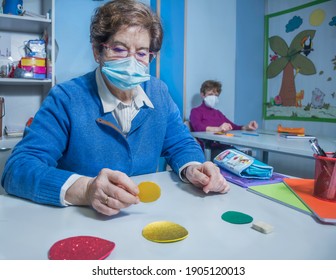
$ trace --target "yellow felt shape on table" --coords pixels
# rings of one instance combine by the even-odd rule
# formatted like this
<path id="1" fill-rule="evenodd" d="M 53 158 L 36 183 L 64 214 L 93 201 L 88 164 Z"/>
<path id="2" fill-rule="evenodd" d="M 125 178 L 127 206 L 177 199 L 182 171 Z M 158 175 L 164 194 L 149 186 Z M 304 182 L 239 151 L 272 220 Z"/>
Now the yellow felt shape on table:
<path id="1" fill-rule="evenodd" d="M 139 195 L 138 195 L 141 202 L 146 202 L 144 203 L 151 202 L 152 202 L 156 200 L 160 197 L 161 193 L 161 189 L 160 188 L 156 183 L 148 181 L 144 182 L 143 182 L 138 185 L 139 191 Z"/>
<path id="2" fill-rule="evenodd" d="M 172 222 L 168 221 L 158 221 L 149 224 L 143 228 L 142 235 L 147 239 L 154 242 L 163 243 L 167 243 L 180 241 L 184 239 L 188 236 L 188 231 L 183 227 L 182 226 Z"/>

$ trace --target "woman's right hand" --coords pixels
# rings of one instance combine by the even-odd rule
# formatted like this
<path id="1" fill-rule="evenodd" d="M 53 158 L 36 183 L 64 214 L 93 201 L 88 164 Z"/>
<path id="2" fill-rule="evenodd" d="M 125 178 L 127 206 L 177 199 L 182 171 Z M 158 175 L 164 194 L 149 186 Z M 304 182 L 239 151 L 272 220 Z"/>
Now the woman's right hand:
<path id="1" fill-rule="evenodd" d="M 232 127 L 230 123 L 223 123 L 220 127 L 221 132 L 227 132 L 233 129 L 232 128 Z"/>
<path id="2" fill-rule="evenodd" d="M 124 173 L 105 168 L 100 171 L 97 177 L 90 179 L 87 184 L 85 195 L 88 204 L 92 206 L 95 210 L 101 213 L 109 216 L 114 215 L 119 213 L 121 209 L 126 208 L 133 204 L 138 204 L 139 200 L 138 196 L 139 190 L 136 184 Z"/>

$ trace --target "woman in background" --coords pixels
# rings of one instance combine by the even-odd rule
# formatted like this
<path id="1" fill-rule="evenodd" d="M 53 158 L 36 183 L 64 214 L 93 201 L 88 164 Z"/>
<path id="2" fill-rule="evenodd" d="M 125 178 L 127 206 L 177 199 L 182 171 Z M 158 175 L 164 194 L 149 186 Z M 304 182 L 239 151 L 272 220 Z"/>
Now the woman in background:
<path id="1" fill-rule="evenodd" d="M 201 105 L 191 110 L 190 119 L 190 127 L 192 131 L 204 131 L 218 133 L 226 133 L 232 130 L 255 130 L 259 127 L 256 121 L 251 121 L 245 125 L 238 125 L 234 123 L 225 116 L 221 111 L 216 109 L 216 106 L 219 102 L 219 96 L 222 90 L 222 85 L 220 82 L 213 80 L 207 80 L 202 83 L 200 91 L 200 95 L 203 101 Z M 214 158 L 218 154 L 224 150 L 235 147 L 228 145 L 215 142 L 211 144 L 211 158 Z M 204 143 L 198 139 L 198 141 L 204 149 Z"/>
<path id="2" fill-rule="evenodd" d="M 231 121 L 220 111 L 215 108 L 219 101 L 219 96 L 221 93 L 222 86 L 220 82 L 212 80 L 207 80 L 201 85 L 200 94 L 203 101 L 201 105 L 191 110 L 190 119 L 190 124 L 193 131 L 205 131 L 219 133 L 225 133 L 231 130 L 256 130 L 258 126 L 257 122 L 254 120 L 245 125 L 239 125 L 235 124 Z"/>

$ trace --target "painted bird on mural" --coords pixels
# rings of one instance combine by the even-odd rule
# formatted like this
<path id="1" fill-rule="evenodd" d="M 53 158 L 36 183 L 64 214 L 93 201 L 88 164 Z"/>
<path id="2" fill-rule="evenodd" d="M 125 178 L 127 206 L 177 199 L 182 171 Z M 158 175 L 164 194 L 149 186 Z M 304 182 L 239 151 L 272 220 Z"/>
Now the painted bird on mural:
<path id="1" fill-rule="evenodd" d="M 302 52 L 307 56 L 309 55 L 312 50 L 313 52 L 312 45 L 312 40 L 310 36 L 309 36 L 302 38 L 301 44 L 303 48 L 301 52 Z"/>

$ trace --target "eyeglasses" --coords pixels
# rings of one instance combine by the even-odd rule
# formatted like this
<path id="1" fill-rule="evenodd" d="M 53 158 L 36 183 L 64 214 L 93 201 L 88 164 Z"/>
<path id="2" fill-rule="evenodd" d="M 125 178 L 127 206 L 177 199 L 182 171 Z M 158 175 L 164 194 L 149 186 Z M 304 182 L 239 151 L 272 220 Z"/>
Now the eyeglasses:
<path id="1" fill-rule="evenodd" d="M 211 96 L 212 95 L 219 96 L 219 93 L 216 91 L 211 91 L 213 90 L 209 91 L 206 91 L 204 95 L 205 96 Z"/>
<path id="2" fill-rule="evenodd" d="M 147 64 L 151 62 L 155 57 L 156 53 L 143 49 L 135 52 L 131 52 L 126 48 L 122 46 L 116 46 L 105 44 L 101 44 L 105 49 L 106 50 L 105 55 L 108 59 L 116 59 L 125 58 L 131 55 L 134 55 L 135 59 L 136 59 L 140 62 Z"/>

